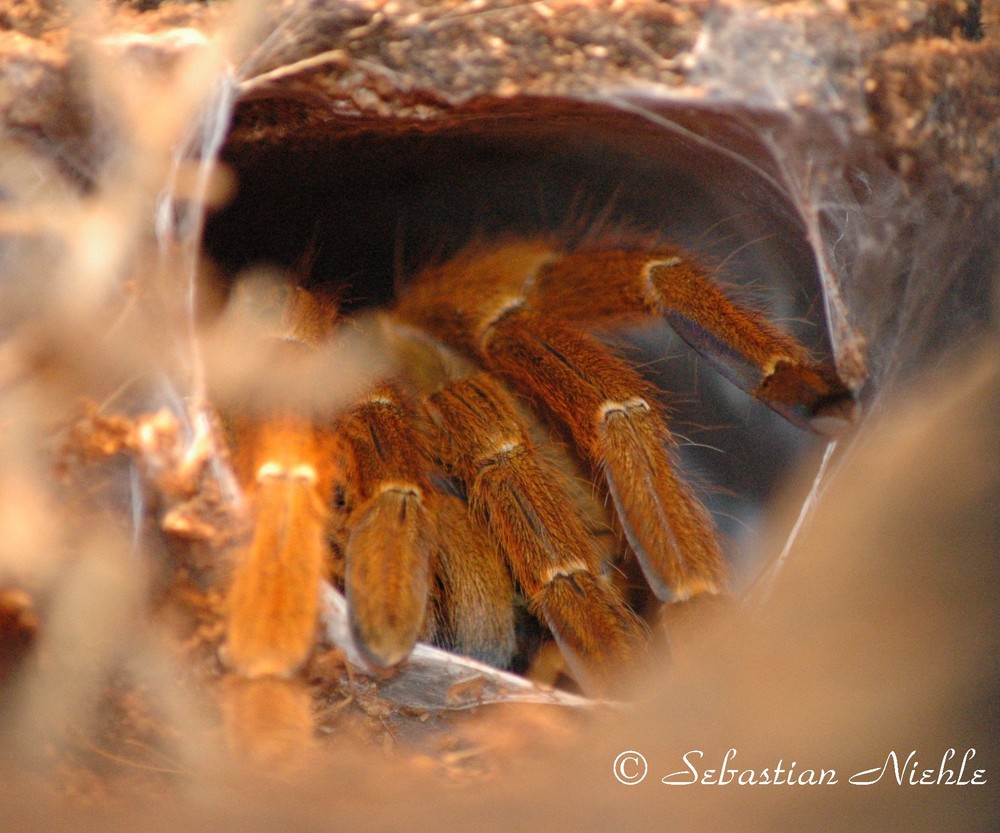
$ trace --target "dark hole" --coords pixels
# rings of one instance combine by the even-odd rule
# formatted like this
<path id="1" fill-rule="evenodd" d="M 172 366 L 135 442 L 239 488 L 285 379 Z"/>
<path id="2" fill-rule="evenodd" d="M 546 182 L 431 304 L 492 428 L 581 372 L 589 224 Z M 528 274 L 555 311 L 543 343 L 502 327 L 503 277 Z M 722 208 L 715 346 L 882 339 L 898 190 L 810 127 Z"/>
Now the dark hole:
<path id="1" fill-rule="evenodd" d="M 244 104 L 223 157 L 238 177 L 238 194 L 207 226 L 206 247 L 228 281 L 258 263 L 277 265 L 308 289 L 336 295 L 343 313 L 390 302 L 398 284 L 428 262 L 444 259 L 472 238 L 555 232 L 571 246 L 593 237 L 615 240 L 653 232 L 717 265 L 726 284 L 762 287 L 771 315 L 798 327 L 797 335 L 820 353 L 828 352 L 814 261 L 797 216 L 759 171 L 771 163 L 755 138 L 765 133 L 727 115 L 683 110 L 671 115 L 681 129 L 672 131 L 627 113 L 563 102 L 520 102 L 460 113 L 436 126 L 327 121 L 321 130 L 304 117 L 304 127 L 279 141 L 251 141 L 265 101 Z M 701 490 L 726 534 L 741 536 L 746 519 L 774 488 L 794 453 L 810 442 L 808 438 L 735 390 L 705 366 L 662 325 L 613 336 L 665 393 L 682 445 L 682 465 L 699 474 Z"/>

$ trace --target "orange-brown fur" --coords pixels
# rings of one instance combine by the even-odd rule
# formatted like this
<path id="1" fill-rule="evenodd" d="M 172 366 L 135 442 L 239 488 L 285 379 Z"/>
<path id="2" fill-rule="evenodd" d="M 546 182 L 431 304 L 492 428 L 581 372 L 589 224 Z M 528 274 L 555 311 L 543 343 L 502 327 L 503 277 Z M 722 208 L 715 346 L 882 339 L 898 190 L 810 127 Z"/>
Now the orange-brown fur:
<path id="1" fill-rule="evenodd" d="M 341 505 L 336 508 L 335 524 L 343 530 L 333 533 L 341 541 L 346 560 L 345 587 L 351 611 L 351 624 L 361 648 L 374 664 L 385 667 L 395 665 L 409 654 L 422 629 L 428 594 L 428 574 L 431 549 L 431 509 L 435 498 L 426 479 L 426 468 L 412 425 L 412 415 L 404 399 L 391 387 L 381 387 L 344 417 L 338 428 L 335 458 L 337 466 L 337 487 L 342 490 Z"/>
<path id="2" fill-rule="evenodd" d="M 253 475 L 246 479 L 255 527 L 252 543 L 239 554 L 227 598 L 226 663 L 236 674 L 249 678 L 268 676 L 287 677 L 295 674 L 309 654 L 314 644 L 318 611 L 318 586 L 326 568 L 325 532 L 329 497 L 329 466 L 324 464 L 321 440 L 308 422 L 292 417 L 280 417 L 241 425 L 242 453 L 239 468 Z"/>
<path id="3" fill-rule="evenodd" d="M 681 333 L 723 366 L 737 367 L 735 382 L 804 425 L 826 404 L 850 399 L 835 375 L 758 314 L 738 307 L 710 284 L 707 271 L 680 249 L 562 253 L 543 239 L 474 247 L 417 275 L 385 320 L 395 333 L 386 339 L 404 364 L 396 379 L 373 379 L 371 393 L 341 417 L 332 414 L 321 444 L 296 449 L 323 473 L 308 489 L 296 481 L 257 482 L 258 530 L 250 560 L 253 583 L 238 571 L 231 598 L 249 609 L 237 588 L 279 582 L 273 596 L 316 596 L 299 575 L 272 572 L 263 550 L 299 547 L 309 565 L 322 563 L 323 528 L 342 558 L 352 627 L 358 646 L 373 665 L 389 668 L 404 660 L 420 636 L 506 665 L 514 653 L 513 596 L 520 589 L 534 614 L 551 630 L 574 676 L 590 691 L 601 692 L 640 652 L 643 630 L 606 574 L 605 556 L 564 472 L 536 447 L 507 384 L 526 397 L 556 430 L 566 434 L 611 497 L 623 531 L 655 594 L 666 600 L 719 591 L 726 575 L 711 517 L 672 467 L 672 439 L 655 388 L 585 329 L 589 327 L 658 315 L 677 315 Z M 297 608 L 284 622 L 276 605 L 259 629 L 284 646 L 284 630 L 308 617 Z M 292 674 L 304 655 L 302 626 L 295 651 L 281 646 L 280 674 Z M 271 668 L 266 638 L 255 636 L 259 659 L 240 660 L 241 666 Z M 278 433 L 283 443 L 311 435 L 300 428 Z M 249 437 L 266 459 L 269 432 Z M 324 495 L 329 515 L 317 514 L 314 498 Z M 299 515 L 302 531 L 281 533 Z M 450 478 L 464 497 L 441 488 Z M 318 582 L 318 567 L 301 573 Z"/>
<path id="4" fill-rule="evenodd" d="M 444 462 L 466 484 L 471 512 L 490 532 L 506 554 L 513 573 L 533 609 L 550 628 L 578 676 L 597 690 L 607 687 L 617 666 L 635 650 L 639 640 L 638 625 L 610 582 L 600 575 L 601 555 L 579 509 L 569 500 L 570 488 L 563 482 L 565 475 L 536 453 L 509 394 L 485 372 L 451 383 L 429 398 L 428 409 L 441 435 Z"/>

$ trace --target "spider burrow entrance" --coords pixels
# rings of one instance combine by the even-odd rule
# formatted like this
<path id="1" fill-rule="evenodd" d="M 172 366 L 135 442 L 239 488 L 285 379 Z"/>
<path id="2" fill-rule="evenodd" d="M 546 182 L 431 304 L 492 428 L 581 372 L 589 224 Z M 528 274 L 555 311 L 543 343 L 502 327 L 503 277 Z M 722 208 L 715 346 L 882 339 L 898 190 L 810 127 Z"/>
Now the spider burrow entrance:
<path id="1" fill-rule="evenodd" d="M 640 373 L 631 357 L 608 344 L 608 333 L 665 320 L 727 379 L 798 422 L 820 428 L 827 401 L 849 399 L 802 347 L 714 287 L 713 259 L 663 239 L 691 240 L 691 228 L 721 227 L 704 212 L 721 193 L 717 183 L 698 182 L 707 197 L 690 200 L 697 177 L 689 171 L 650 170 L 643 155 L 617 148 L 610 132 L 588 147 L 550 132 L 537 147 L 527 133 L 445 132 L 437 133 L 330 137 L 327 146 L 292 152 L 281 175 L 266 183 L 282 208 L 306 219 L 291 228 L 310 229 L 296 264 L 283 247 L 270 249 L 276 260 L 303 266 L 301 285 L 335 299 L 343 321 L 350 321 L 358 308 L 381 306 L 398 343 L 403 395 L 376 392 L 343 417 L 333 416 L 346 470 L 332 489 L 333 550 L 344 555 L 355 636 L 374 665 L 394 667 L 420 637 L 506 665 L 517 650 L 512 620 L 518 594 L 552 633 L 578 680 L 595 691 L 641 651 L 642 629 L 625 600 L 635 605 L 638 581 L 621 560 L 626 550 L 636 557 L 646 585 L 661 601 L 720 591 L 732 575 L 722 554 L 727 513 L 713 493 L 691 488 L 678 463 L 705 450 L 676 438 L 667 426 L 661 391 L 682 389 L 669 374 L 685 363 L 662 361 L 678 344 L 662 341 L 648 355 L 656 362 Z M 258 167 L 245 168 L 251 191 L 209 227 L 209 244 L 229 263 L 238 249 L 262 252 L 242 204 L 268 211 Z M 579 194 L 601 180 L 607 170 L 616 170 L 615 194 L 594 198 L 612 204 L 629 223 L 580 225 Z M 410 463 L 424 460 L 418 488 L 399 490 L 356 462 L 368 456 L 389 467 L 400 442 Z M 807 254 L 789 255 L 787 234 L 742 249 L 728 241 L 720 251 L 774 248 L 766 274 L 811 267 Z M 507 417 L 496 402 L 513 393 L 549 431 L 496 431 Z M 747 423 L 763 418 L 743 404 L 735 417 L 673 417 L 689 403 L 671 396 L 671 425 Z M 581 510 L 582 487 L 557 470 L 562 466 L 593 480 L 614 511 Z M 733 396 L 705 371 L 694 374 L 699 403 Z M 777 466 L 789 447 L 803 441 L 777 426 L 776 443 L 758 456 Z M 409 439 L 390 432 L 373 406 L 384 406 L 411 427 Z M 737 442 L 722 461 L 740 475 L 760 468 L 738 462 L 752 444 Z M 825 382 L 834 395 L 796 393 L 791 377 L 803 392 Z M 477 552 L 482 569 L 457 555 L 460 548 Z M 627 232 L 636 223 L 661 230 L 656 234 Z M 779 371 L 781 359 L 813 373 Z M 235 142 L 228 158 L 238 167 L 244 165 Z M 506 206 L 517 206 L 518 216 L 501 218 Z M 561 495 L 549 509 L 543 491 Z M 315 160 L 338 158 L 335 170 Z M 484 412 L 493 427 L 475 427 Z M 768 479 L 753 477 L 751 491 Z"/>

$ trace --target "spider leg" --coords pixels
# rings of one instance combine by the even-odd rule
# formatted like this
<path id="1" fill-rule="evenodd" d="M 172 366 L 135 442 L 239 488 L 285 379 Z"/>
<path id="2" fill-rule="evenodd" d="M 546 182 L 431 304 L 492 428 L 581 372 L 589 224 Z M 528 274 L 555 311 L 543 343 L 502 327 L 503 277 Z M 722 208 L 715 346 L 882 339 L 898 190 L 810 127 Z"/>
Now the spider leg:
<path id="1" fill-rule="evenodd" d="M 326 564 L 325 530 L 327 517 L 325 490 L 330 480 L 318 461 L 319 439 L 306 421 L 288 417 L 245 424 L 238 431 L 244 447 L 250 450 L 238 466 L 251 469 L 250 492 L 255 523 L 252 543 L 239 555 L 227 596 L 226 642 L 223 652 L 225 665 L 244 678 L 291 677 L 298 671 L 312 650 L 317 626 L 319 598 L 318 589 Z"/>
<path id="2" fill-rule="evenodd" d="M 547 262 L 539 268 L 530 287 L 531 303 L 538 309 L 557 312 L 561 318 L 583 324 L 597 325 L 648 316 L 663 317 L 679 335 L 710 362 L 718 372 L 792 422 L 816 433 L 835 434 L 856 418 L 856 400 L 829 365 L 813 360 L 803 347 L 758 314 L 734 303 L 712 283 L 707 269 L 680 248 L 664 247 L 655 252 L 619 250 L 570 253 Z"/>
<path id="3" fill-rule="evenodd" d="M 333 493 L 334 518 L 331 527 L 335 539 L 339 530 L 346 561 L 345 587 L 352 630 L 360 650 L 375 666 L 388 668 L 408 657 L 423 627 L 428 595 L 428 578 L 432 528 L 428 503 L 434 499 L 424 474 L 423 457 L 412 428 L 412 412 L 396 390 L 382 386 L 342 418 L 337 430 L 334 464 L 337 471 Z"/>
<path id="4" fill-rule="evenodd" d="M 577 446 L 603 473 L 625 533 L 652 589 L 663 600 L 683 599 L 699 593 L 719 591 L 724 579 L 724 567 L 710 515 L 675 474 L 668 455 L 674 441 L 657 406 L 656 390 L 635 371 L 594 338 L 555 318 L 523 309 L 513 309 L 494 322 L 482 333 L 481 352 L 486 364 L 536 400 L 569 429 Z"/>
<path id="5" fill-rule="evenodd" d="M 453 261 L 423 273 L 401 297 L 396 314 L 404 321 L 420 326 L 456 349 L 475 356 L 549 411 L 569 429 L 579 449 L 605 477 L 625 534 L 653 591 L 663 600 L 682 599 L 698 593 L 716 591 L 723 582 L 724 569 L 711 518 L 673 471 L 669 458 L 672 438 L 658 409 L 656 391 L 639 374 L 595 339 L 564 322 L 569 315 L 592 321 L 595 317 L 593 306 L 568 304 L 558 319 L 529 309 L 533 301 L 539 309 L 553 299 L 543 291 L 552 267 L 565 257 L 543 241 L 518 241 L 480 250 L 468 250 Z M 622 301 L 600 301 L 606 293 L 580 285 L 580 295 L 606 303 L 620 320 Z"/>
<path id="6" fill-rule="evenodd" d="M 511 578 L 501 554 L 488 534 L 470 518 L 466 504 L 453 494 L 439 494 L 434 510 L 435 536 L 432 563 L 431 595 L 424 638 L 446 649 L 478 659 L 500 668 L 508 668 L 516 650 L 514 614 L 514 589 Z"/>
<path id="7" fill-rule="evenodd" d="M 551 630 L 577 679 L 589 691 L 607 692 L 622 661 L 634 655 L 641 638 L 640 626 L 608 579 L 601 575 L 601 556 L 581 514 L 569 498 L 563 474 L 535 452 L 511 396 L 487 374 L 480 373 L 448 384 L 427 398 L 426 407 L 431 421 L 440 429 L 445 464 L 465 483 L 473 516 L 485 524 L 508 557 L 510 566 L 531 607 Z"/>

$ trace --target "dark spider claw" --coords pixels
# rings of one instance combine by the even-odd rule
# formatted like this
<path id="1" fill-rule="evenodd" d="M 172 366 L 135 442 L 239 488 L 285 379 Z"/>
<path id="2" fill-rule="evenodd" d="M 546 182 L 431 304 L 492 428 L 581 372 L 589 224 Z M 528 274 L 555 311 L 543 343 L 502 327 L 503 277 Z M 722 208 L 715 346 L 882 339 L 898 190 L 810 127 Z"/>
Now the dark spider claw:
<path id="1" fill-rule="evenodd" d="M 772 372 L 764 377 L 752 392 L 754 396 L 794 424 L 818 434 L 831 437 L 837 436 L 857 421 L 860 408 L 852 392 L 841 381 L 832 368 L 822 364 L 781 360 L 776 363 Z"/>
<path id="2" fill-rule="evenodd" d="M 346 570 L 345 587 L 352 631 L 358 648 L 373 665 L 382 668 L 390 668 L 405 659 L 413 649 L 423 625 L 428 596 L 429 546 L 426 535 L 428 521 L 419 492 L 405 488 L 386 488 L 370 500 L 350 534 L 346 550 Z"/>

